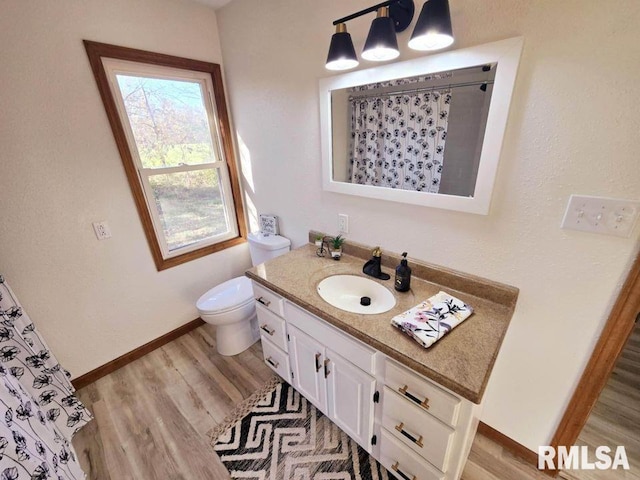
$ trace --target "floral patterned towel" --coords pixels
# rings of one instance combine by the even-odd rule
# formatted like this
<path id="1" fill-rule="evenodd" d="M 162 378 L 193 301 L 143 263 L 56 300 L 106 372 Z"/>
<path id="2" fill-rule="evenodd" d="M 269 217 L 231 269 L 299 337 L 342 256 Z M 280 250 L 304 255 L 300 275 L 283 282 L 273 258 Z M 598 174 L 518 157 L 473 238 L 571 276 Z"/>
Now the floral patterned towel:
<path id="1" fill-rule="evenodd" d="M 473 308 L 456 298 L 442 291 L 413 308 L 393 318 L 390 323 L 426 348 L 431 346 L 470 316 L 473 312 Z"/>

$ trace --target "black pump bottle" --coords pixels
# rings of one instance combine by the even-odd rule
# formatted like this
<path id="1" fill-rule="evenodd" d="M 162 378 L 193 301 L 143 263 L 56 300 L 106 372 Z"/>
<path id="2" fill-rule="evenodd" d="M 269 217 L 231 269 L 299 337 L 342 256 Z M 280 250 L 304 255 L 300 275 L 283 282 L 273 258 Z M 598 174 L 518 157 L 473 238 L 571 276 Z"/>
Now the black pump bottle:
<path id="1" fill-rule="evenodd" d="M 398 266 L 396 267 L 395 274 L 394 288 L 400 292 L 405 292 L 410 289 L 411 273 L 411 269 L 408 265 L 406 257 L 407 257 L 407 251 L 402 254 L 403 258 Z"/>

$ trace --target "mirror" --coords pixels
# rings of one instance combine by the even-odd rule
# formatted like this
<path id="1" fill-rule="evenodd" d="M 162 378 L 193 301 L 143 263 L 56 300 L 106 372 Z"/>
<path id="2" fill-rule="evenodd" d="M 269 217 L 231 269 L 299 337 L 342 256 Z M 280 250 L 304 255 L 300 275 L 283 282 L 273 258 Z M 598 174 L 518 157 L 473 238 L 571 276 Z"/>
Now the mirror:
<path id="1" fill-rule="evenodd" d="M 320 83 L 321 128 L 324 189 L 329 191 L 480 214 L 488 213 L 511 98 L 522 46 L 522 38 L 515 38 L 471 48 L 444 53 L 324 79 Z"/>
<path id="2" fill-rule="evenodd" d="M 331 92 L 332 152 L 332 177 L 334 181 L 414 191 L 473 197 L 483 140 L 496 71 L 495 63 L 479 66 L 334 90 Z"/>

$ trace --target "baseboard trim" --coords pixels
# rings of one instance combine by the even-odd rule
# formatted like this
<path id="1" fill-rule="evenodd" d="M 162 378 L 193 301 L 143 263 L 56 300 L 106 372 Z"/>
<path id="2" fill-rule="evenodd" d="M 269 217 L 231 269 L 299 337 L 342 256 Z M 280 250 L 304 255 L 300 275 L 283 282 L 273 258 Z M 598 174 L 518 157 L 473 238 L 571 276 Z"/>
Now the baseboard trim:
<path id="1" fill-rule="evenodd" d="M 501 446 L 512 454 L 522 459 L 537 468 L 538 458 L 538 454 L 488 425 L 480 421 L 477 432 L 483 435 Z M 544 473 L 552 477 L 556 477 L 558 474 L 558 470 L 544 470 Z"/>
<path id="2" fill-rule="evenodd" d="M 113 372 L 135 360 L 200 326 L 206 324 L 200 317 L 167 333 L 101 366 L 71 381 L 72 385 L 78 390 Z"/>

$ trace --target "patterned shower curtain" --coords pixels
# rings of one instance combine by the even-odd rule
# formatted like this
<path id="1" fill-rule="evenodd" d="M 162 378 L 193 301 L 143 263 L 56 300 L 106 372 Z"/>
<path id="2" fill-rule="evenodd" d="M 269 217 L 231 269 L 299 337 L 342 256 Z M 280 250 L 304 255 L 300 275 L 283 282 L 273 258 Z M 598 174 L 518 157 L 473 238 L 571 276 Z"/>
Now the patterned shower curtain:
<path id="1" fill-rule="evenodd" d="M 85 479 L 70 441 L 74 434 L 93 417 L 74 394 L 74 389 L 69 380 L 69 373 L 61 367 L 4 279 L 0 277 L 0 480 Z"/>
<path id="2" fill-rule="evenodd" d="M 424 92 L 389 94 L 377 96 L 359 97 L 355 96 L 351 97 L 351 138 L 349 158 L 350 164 L 350 177 L 352 183 L 438 193 L 443 167 L 444 150 L 447 132 L 449 110 L 452 97 L 450 89 L 442 89 Z"/>

